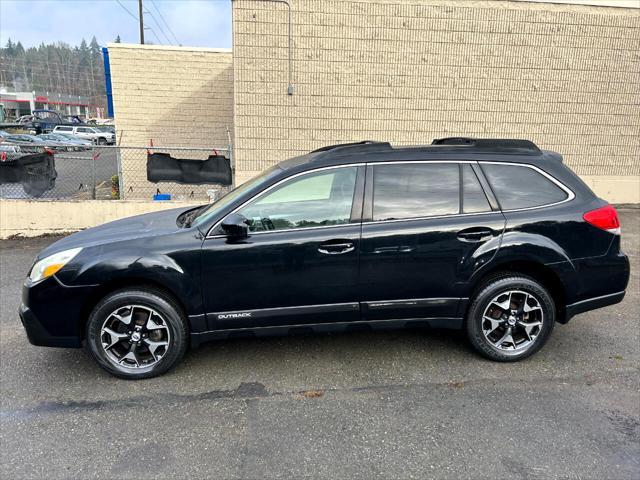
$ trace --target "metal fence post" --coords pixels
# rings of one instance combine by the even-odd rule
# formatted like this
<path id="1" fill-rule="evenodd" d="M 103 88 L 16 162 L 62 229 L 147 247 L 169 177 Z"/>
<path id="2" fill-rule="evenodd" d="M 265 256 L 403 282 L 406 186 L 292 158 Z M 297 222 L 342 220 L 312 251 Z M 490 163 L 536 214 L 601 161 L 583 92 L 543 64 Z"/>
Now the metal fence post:
<path id="1" fill-rule="evenodd" d="M 229 126 L 226 127 L 228 139 L 228 150 L 230 166 L 232 175 L 232 181 L 231 188 L 233 189 L 236 187 L 235 162 L 233 151 L 231 136 Z"/>
<path id="2" fill-rule="evenodd" d="M 122 170 L 122 151 L 120 147 L 122 142 L 123 130 L 119 130 L 119 137 L 116 150 L 117 167 L 119 198 L 117 199 L 124 200 L 125 196 Z"/>
<path id="3" fill-rule="evenodd" d="M 92 156 L 92 197 L 91 197 L 94 201 L 96 198 L 96 172 L 95 163 L 96 159 L 99 154 L 100 153 L 96 153 L 95 148 L 94 149 Z"/>

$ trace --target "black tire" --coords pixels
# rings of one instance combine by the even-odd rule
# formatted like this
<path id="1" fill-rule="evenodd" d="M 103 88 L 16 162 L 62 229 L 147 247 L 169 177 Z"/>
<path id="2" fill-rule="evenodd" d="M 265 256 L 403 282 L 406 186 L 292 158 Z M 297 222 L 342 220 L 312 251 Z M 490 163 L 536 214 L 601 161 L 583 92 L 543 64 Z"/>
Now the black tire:
<path id="1" fill-rule="evenodd" d="M 507 362 L 517 361 L 530 356 L 542 348 L 549 338 L 554 327 L 556 315 L 556 309 L 553 299 L 545 287 L 532 278 L 516 273 L 505 273 L 493 277 L 481 285 L 474 296 L 469 307 L 466 320 L 466 329 L 469 340 L 473 347 L 483 356 L 494 361 Z M 506 350 L 507 346 L 503 343 L 499 348 L 486 337 L 483 330 L 483 322 L 486 326 L 483 316 L 493 299 L 503 293 L 515 290 L 521 291 L 533 296 L 539 305 L 542 313 L 541 319 L 542 323 L 533 341 L 523 351 L 517 351 L 514 341 L 513 346 L 514 351 Z"/>
<path id="2" fill-rule="evenodd" d="M 121 290 L 111 293 L 99 302 L 93 310 L 86 325 L 86 345 L 93 357 L 102 368 L 113 375 L 125 379 L 142 379 L 158 376 L 166 372 L 176 365 L 182 358 L 188 346 L 188 328 L 184 313 L 175 300 L 170 296 L 159 290 L 149 287 L 137 287 Z M 114 311 L 130 305 L 137 305 L 152 309 L 159 314 L 166 325 L 169 337 L 168 344 L 162 357 L 154 364 L 146 367 L 142 366 L 134 368 L 116 364 L 107 354 L 102 344 L 102 327 Z"/>
<path id="3" fill-rule="evenodd" d="M 101 137 L 97 140 L 98 145 L 105 145 L 107 142 L 105 138 Z"/>

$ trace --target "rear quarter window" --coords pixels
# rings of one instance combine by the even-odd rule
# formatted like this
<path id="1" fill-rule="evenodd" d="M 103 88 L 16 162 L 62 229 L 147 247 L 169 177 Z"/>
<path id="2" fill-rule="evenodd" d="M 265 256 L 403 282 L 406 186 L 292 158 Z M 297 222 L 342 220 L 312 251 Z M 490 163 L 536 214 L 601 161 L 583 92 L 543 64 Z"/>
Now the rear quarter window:
<path id="1" fill-rule="evenodd" d="M 534 169 L 527 166 L 500 164 L 491 164 L 483 163 L 482 168 L 503 210 L 508 210 L 543 206 L 562 202 L 568 198 L 567 192 L 546 176 Z"/>

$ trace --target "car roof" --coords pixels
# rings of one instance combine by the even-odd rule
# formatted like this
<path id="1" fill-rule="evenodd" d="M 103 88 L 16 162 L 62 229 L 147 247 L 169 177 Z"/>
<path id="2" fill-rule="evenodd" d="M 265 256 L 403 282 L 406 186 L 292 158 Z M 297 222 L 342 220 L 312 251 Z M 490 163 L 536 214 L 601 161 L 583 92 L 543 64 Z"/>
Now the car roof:
<path id="1" fill-rule="evenodd" d="M 547 162 L 562 163 L 562 156 L 555 152 L 542 150 L 530 140 L 510 139 L 479 139 L 463 137 L 452 137 L 434 140 L 431 145 L 407 146 L 393 146 L 387 142 L 366 141 L 328 146 L 282 162 L 278 165 L 285 170 L 291 169 L 302 170 L 356 163 L 407 161 L 441 161 L 478 160 L 538 164 Z"/>

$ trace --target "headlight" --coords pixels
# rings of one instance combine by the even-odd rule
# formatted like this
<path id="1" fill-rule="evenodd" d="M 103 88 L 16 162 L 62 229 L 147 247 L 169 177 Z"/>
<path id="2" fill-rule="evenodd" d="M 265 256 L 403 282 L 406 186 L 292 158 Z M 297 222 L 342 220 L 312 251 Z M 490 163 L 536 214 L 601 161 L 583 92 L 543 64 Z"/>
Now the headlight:
<path id="1" fill-rule="evenodd" d="M 61 269 L 80 252 L 83 248 L 75 248 L 56 253 L 38 261 L 33 267 L 29 275 L 30 280 L 33 282 L 37 282 L 53 275 Z"/>

